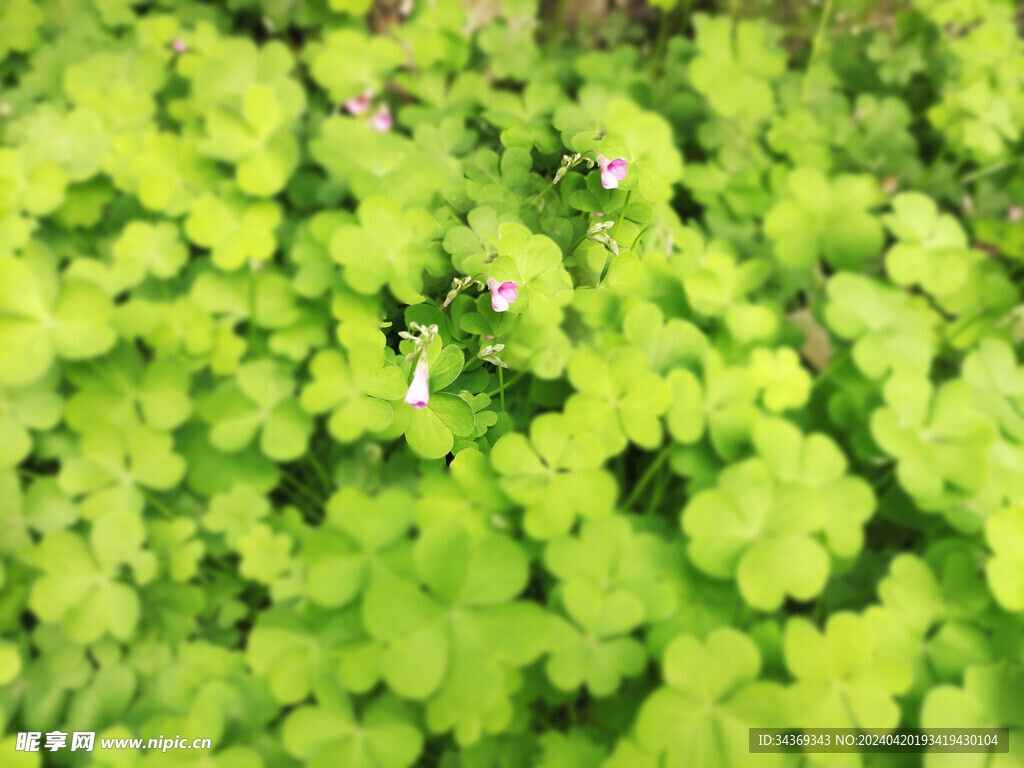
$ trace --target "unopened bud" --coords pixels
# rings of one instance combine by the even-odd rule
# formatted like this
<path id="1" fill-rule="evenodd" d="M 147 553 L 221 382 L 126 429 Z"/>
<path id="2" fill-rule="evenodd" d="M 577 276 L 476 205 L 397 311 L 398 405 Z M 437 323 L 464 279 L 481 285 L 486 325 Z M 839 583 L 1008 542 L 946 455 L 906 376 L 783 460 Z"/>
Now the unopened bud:
<path id="1" fill-rule="evenodd" d="M 508 368 L 507 364 L 497 355 L 504 350 L 505 346 L 504 344 L 487 345 L 481 349 L 477 356 L 480 359 L 493 364 L 504 368 Z"/>

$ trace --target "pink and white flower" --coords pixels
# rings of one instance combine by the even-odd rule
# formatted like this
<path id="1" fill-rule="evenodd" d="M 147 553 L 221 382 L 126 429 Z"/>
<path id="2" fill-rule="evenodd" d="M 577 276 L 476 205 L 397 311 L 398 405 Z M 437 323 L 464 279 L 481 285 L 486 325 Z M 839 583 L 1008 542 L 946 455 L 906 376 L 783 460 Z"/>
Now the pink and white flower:
<path id="1" fill-rule="evenodd" d="M 421 409 L 427 406 L 429 401 L 429 369 L 425 351 L 419 358 L 412 380 L 408 388 L 404 401 L 414 408 Z"/>
<path id="2" fill-rule="evenodd" d="M 358 115 L 367 111 L 370 106 L 370 101 L 373 95 L 372 89 L 367 89 L 363 95 L 350 99 L 345 102 L 345 108 L 348 113 L 352 115 Z"/>
<path id="3" fill-rule="evenodd" d="M 596 152 L 596 160 L 600 168 L 601 180 L 602 186 L 606 189 L 613 189 L 618 186 L 618 182 L 626 177 L 628 168 L 626 159 L 620 158 L 610 160 L 601 154 Z"/>
<path id="4" fill-rule="evenodd" d="M 181 54 L 187 51 L 188 47 L 184 40 L 177 38 L 172 43 L 172 48 L 176 53 Z"/>
<path id="5" fill-rule="evenodd" d="M 392 116 L 386 104 L 382 104 L 379 109 L 372 117 L 370 122 L 371 126 L 375 131 L 382 132 L 387 132 L 392 128 L 393 122 Z"/>
<path id="6" fill-rule="evenodd" d="M 504 312 L 508 310 L 510 305 L 515 302 L 518 297 L 518 286 L 516 282 L 512 281 L 507 281 L 499 284 L 493 277 L 487 277 L 487 286 L 491 293 L 491 301 L 492 309 L 496 312 Z"/>

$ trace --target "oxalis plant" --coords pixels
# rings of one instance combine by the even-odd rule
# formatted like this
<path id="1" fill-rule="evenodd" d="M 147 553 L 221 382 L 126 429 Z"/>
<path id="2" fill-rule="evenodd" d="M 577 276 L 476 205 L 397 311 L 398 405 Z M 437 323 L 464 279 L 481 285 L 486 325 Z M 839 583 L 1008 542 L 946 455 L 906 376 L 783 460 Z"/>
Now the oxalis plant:
<path id="1" fill-rule="evenodd" d="M 370 9 L 370 1 L 8 0 L 0 4 L 0 765 L 334 768 L 731 768 L 735 766 L 1024 766 L 1024 308 L 1020 297 L 1024 258 L 1024 58 L 1014 3 L 1001 0 L 832 0 L 819 4 L 654 2 L 642 12 L 574 18 L 566 3 L 420 1 Z M 748 728 L 1008 727 L 1009 751 L 993 754 L 749 754 Z M 210 749 L 111 749 L 103 739 L 210 739 Z M 95 749 L 70 751 L 75 732 L 96 734 Z"/>

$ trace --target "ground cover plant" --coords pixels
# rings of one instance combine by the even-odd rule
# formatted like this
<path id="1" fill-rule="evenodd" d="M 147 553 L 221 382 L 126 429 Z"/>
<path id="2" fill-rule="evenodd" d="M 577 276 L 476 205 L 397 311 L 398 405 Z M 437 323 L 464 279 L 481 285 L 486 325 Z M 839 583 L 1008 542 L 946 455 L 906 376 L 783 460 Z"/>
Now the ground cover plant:
<path id="1" fill-rule="evenodd" d="M 427 0 L 371 8 L 370 0 L 4 0 L 0 15 L 0 765 L 651 768 L 757 766 L 1024 766 L 1024 308 L 1020 293 L 1024 259 L 1024 55 L 1014 3 L 997 0 L 832 0 L 819 4 L 658 2 L 583 14 L 560 2 Z M 1010 727 L 1010 752 L 1001 754 L 748 755 L 747 728 L 754 727 Z M 210 738 L 210 751 L 102 750 L 99 738 Z M 47 733 L 96 732 L 93 752 L 47 749 Z M 24 750 L 29 732 L 42 733 L 39 751 Z"/>

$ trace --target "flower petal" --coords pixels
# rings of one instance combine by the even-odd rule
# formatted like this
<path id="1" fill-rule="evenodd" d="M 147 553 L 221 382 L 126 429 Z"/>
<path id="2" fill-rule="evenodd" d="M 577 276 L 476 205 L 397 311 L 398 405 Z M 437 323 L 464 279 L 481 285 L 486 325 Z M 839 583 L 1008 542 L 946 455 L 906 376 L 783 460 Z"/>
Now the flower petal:
<path id="1" fill-rule="evenodd" d="M 503 312 L 507 311 L 509 307 L 509 303 L 499 291 L 492 292 L 491 304 L 492 308 L 495 312 Z"/>
<path id="2" fill-rule="evenodd" d="M 518 297 L 518 286 L 516 282 L 512 281 L 507 281 L 498 286 L 498 293 L 510 304 L 516 301 Z"/>
<path id="3" fill-rule="evenodd" d="M 404 401 L 412 407 L 417 408 L 423 408 L 427 406 L 429 402 L 429 368 L 424 354 L 418 362 L 414 374 L 413 379 L 408 388 Z"/>
<path id="4" fill-rule="evenodd" d="M 368 90 L 363 95 L 350 99 L 345 102 L 345 109 L 349 114 L 356 115 L 366 112 L 369 108 L 372 91 Z"/>
<path id="5" fill-rule="evenodd" d="M 387 132 L 392 128 L 393 120 L 390 112 L 387 107 L 382 105 L 379 111 L 371 118 L 371 127 L 378 132 Z"/>

